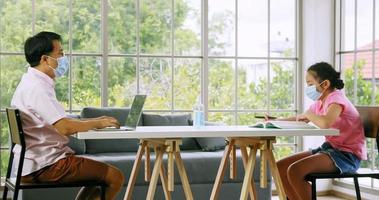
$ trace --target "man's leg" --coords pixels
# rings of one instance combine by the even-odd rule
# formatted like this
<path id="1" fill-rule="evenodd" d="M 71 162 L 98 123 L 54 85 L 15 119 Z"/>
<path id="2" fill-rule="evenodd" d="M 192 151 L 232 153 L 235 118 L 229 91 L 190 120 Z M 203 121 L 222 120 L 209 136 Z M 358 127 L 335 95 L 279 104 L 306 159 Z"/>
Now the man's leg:
<path id="1" fill-rule="evenodd" d="M 103 181 L 107 184 L 106 193 L 106 200 L 113 200 L 122 187 L 124 180 L 124 176 L 120 170 L 112 166 L 105 163 L 81 157 L 73 156 L 70 155 L 45 169 L 36 175 L 35 179 L 41 182 L 49 182 L 53 181 L 68 182 L 79 181 L 92 180 Z M 92 198 L 90 199 L 100 199 L 100 191 L 96 189 L 92 188 L 84 188 L 80 190 L 77 196 L 79 200 Z"/>
<path id="2" fill-rule="evenodd" d="M 311 152 L 307 151 L 303 152 L 301 152 L 284 158 L 278 161 L 277 164 L 279 172 L 283 185 L 287 198 L 291 199 L 289 200 L 296 199 L 296 197 L 297 197 L 295 192 L 291 185 L 290 186 L 289 181 L 287 176 L 287 172 L 290 165 L 299 160 L 306 157 L 311 155 Z"/>
<path id="3" fill-rule="evenodd" d="M 305 180 L 305 176 L 310 173 L 332 173 L 338 171 L 329 155 L 322 153 L 318 153 L 313 155 L 303 158 L 289 166 L 288 171 L 288 175 L 287 173 L 289 183 L 295 191 L 296 195 L 294 199 L 303 200 L 311 199 L 311 184 Z"/>

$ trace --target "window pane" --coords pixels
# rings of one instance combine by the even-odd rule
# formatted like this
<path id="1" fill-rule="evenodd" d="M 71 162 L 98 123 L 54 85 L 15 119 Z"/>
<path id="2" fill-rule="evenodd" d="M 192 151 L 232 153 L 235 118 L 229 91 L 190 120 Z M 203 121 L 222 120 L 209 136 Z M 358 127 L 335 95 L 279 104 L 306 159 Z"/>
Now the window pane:
<path id="1" fill-rule="evenodd" d="M 148 54 L 170 54 L 171 50 L 171 23 L 172 19 L 171 14 L 171 1 L 163 0 L 145 0 L 141 1 L 140 8 L 141 19 L 140 20 L 140 45 L 141 53 Z"/>
<path id="2" fill-rule="evenodd" d="M 379 3 L 377 0 L 375 3 L 375 8 L 376 6 L 375 11 L 375 44 L 376 48 L 379 48 L 379 30 L 378 32 L 379 26 Z"/>
<path id="3" fill-rule="evenodd" d="M 25 40 L 32 35 L 32 17 L 31 0 L 5 1 L 5 0 L 0 3 L 0 32 L 1 37 L 0 42 L 0 51 L 9 52 L 23 52 L 23 48 Z"/>
<path id="4" fill-rule="evenodd" d="M 271 92 L 270 96 L 271 98 L 270 102 L 271 102 L 270 108 L 275 109 L 295 109 L 295 100 L 296 84 L 295 80 L 296 66 L 296 62 L 288 60 L 277 61 L 271 60 L 270 74 L 271 78 L 270 85 Z"/>
<path id="5" fill-rule="evenodd" d="M 137 89 L 136 68 L 136 58 L 113 58 L 109 58 L 108 71 L 108 105 L 112 107 L 128 107 L 131 105 L 134 95 L 137 94 L 136 87 Z"/>
<path id="6" fill-rule="evenodd" d="M 357 49 L 361 50 L 362 49 L 372 49 L 373 31 L 373 0 L 361 0 L 357 1 Z"/>
<path id="7" fill-rule="evenodd" d="M 295 31 L 296 13 L 296 9 L 295 0 L 272 0 L 270 4 L 271 8 L 270 13 L 271 14 L 270 21 L 270 26 L 271 24 L 270 31 L 270 56 L 277 57 L 291 57 L 295 56 Z"/>
<path id="8" fill-rule="evenodd" d="M 41 31 L 51 31 L 60 34 L 63 38 L 62 46 L 67 53 L 69 49 L 68 44 L 69 36 L 68 38 L 69 26 L 69 1 L 63 0 L 57 0 L 49 1 L 37 0 L 35 4 L 36 8 L 36 23 L 35 28 L 37 33 Z"/>
<path id="9" fill-rule="evenodd" d="M 9 150 L 0 150 L 0 177 L 4 177 L 6 176 L 7 166 L 8 168 L 9 156 Z"/>
<path id="10" fill-rule="evenodd" d="M 69 76 L 70 72 L 68 70 L 65 75 L 62 77 L 56 78 L 55 85 L 56 96 L 58 100 L 62 105 L 65 109 L 69 109 L 69 98 L 70 100 L 69 91 Z M 69 70 L 71 70 L 70 68 Z"/>
<path id="11" fill-rule="evenodd" d="M 92 106 L 96 107 L 101 105 L 100 94 L 100 81 L 101 61 L 101 57 L 73 57 L 73 65 L 71 69 L 73 70 L 72 90 L 73 96 L 73 109 L 80 109 L 86 106 Z"/>
<path id="12" fill-rule="evenodd" d="M 174 109 L 192 109 L 196 102 L 198 97 L 200 97 L 200 87 L 201 83 L 200 79 L 201 71 L 201 59 L 175 59 L 174 64 L 175 68 L 174 69 L 174 86 L 173 84 L 174 92 Z"/>
<path id="13" fill-rule="evenodd" d="M 172 102 L 171 99 L 172 91 L 171 66 L 170 59 L 160 58 L 141 58 L 140 61 L 139 75 L 140 77 L 140 85 L 139 92 L 142 94 L 147 94 L 148 97 L 145 104 L 144 109 L 171 109 Z"/>
<path id="14" fill-rule="evenodd" d="M 0 79 L 1 91 L 0 98 L 1 108 L 4 109 L 10 106 L 11 100 L 13 96 L 15 90 L 23 74 L 27 72 L 26 62 L 24 56 L 14 56 L 16 55 L 9 56 L 1 55 L 0 58 Z"/>
<path id="15" fill-rule="evenodd" d="M 239 118 L 237 118 L 238 122 L 237 120 L 238 125 L 252 125 L 256 123 L 262 119 L 258 119 L 253 116 L 258 115 L 263 115 L 266 113 L 255 113 L 245 112 L 243 113 L 238 113 L 237 117 Z"/>
<path id="16" fill-rule="evenodd" d="M 175 30 L 175 55 L 188 55 L 197 56 L 201 55 L 201 0 L 175 0 L 175 16 L 174 20 L 175 26 L 174 24 Z"/>
<path id="17" fill-rule="evenodd" d="M 117 0 L 108 0 L 109 6 L 108 24 L 109 36 L 109 44 L 108 48 L 111 53 L 117 53 L 136 54 L 136 22 L 137 24 L 136 17 L 136 0 L 125 0 L 121 1 Z"/>
<path id="18" fill-rule="evenodd" d="M 209 11 L 208 16 L 209 32 L 208 39 L 209 55 L 213 56 L 217 55 L 222 56 L 231 55 L 235 55 L 235 0 L 209 0 Z"/>
<path id="19" fill-rule="evenodd" d="M 232 125 L 235 124 L 234 121 L 234 115 L 233 113 L 221 112 L 209 112 L 208 119 L 208 121 L 213 122 L 220 122 L 228 125 Z"/>
<path id="20" fill-rule="evenodd" d="M 355 103 L 354 98 L 354 76 L 355 78 L 354 71 L 354 67 L 353 69 L 354 63 L 354 54 L 352 53 L 349 53 L 345 54 L 341 54 L 341 71 L 342 71 L 341 75 L 343 76 L 344 84 L 344 88 L 346 95 L 353 104 Z"/>
<path id="21" fill-rule="evenodd" d="M 268 100 L 267 92 L 268 82 L 268 73 L 267 60 L 239 60 L 238 63 L 238 109 L 266 109 Z"/>
<path id="22" fill-rule="evenodd" d="M 235 89 L 233 86 L 235 81 L 234 78 L 235 64 L 234 60 L 220 59 L 209 59 L 209 109 L 231 109 L 234 104 Z"/>
<path id="23" fill-rule="evenodd" d="M 342 19 L 342 34 L 341 38 L 342 44 L 342 51 L 352 50 L 354 49 L 355 33 L 355 0 L 343 0 L 342 3 L 342 14 L 343 12 Z"/>
<path id="24" fill-rule="evenodd" d="M 359 52 L 361 53 L 357 53 L 357 58 L 356 65 L 358 70 L 357 85 L 357 104 L 360 105 L 371 105 L 373 92 L 372 94 L 373 89 L 372 80 L 372 52 Z"/>
<path id="25" fill-rule="evenodd" d="M 8 148 L 10 146 L 9 139 L 10 138 L 9 133 L 9 128 L 7 119 L 6 114 L 5 112 L 0 112 L 0 129 L 1 127 L 0 137 L 1 141 L 0 142 L 0 148 Z"/>
<path id="26" fill-rule="evenodd" d="M 278 160 L 293 154 L 295 153 L 295 147 L 293 146 L 286 146 L 274 145 L 275 151 L 273 151 L 274 153 L 275 159 Z"/>
<path id="27" fill-rule="evenodd" d="M 72 1 L 73 7 L 72 15 L 73 19 L 73 28 L 72 32 L 73 36 L 72 40 L 73 50 L 74 52 L 89 53 L 96 53 L 100 52 L 101 42 L 101 5 L 100 7 L 101 1 L 93 1 L 75 0 L 77 1 Z"/>
<path id="28" fill-rule="evenodd" d="M 243 0 L 238 2 L 238 52 L 239 56 L 248 56 L 263 57 L 267 57 L 268 51 L 267 52 L 268 44 L 268 1 L 254 0 Z"/>

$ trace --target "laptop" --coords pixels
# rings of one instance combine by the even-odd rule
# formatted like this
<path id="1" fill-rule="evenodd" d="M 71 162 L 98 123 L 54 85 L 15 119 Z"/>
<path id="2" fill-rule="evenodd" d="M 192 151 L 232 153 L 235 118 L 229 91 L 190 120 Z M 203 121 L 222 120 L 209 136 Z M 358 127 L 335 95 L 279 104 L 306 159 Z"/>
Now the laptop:
<path id="1" fill-rule="evenodd" d="M 110 127 L 99 129 L 94 129 L 97 131 L 130 131 L 135 130 L 137 126 L 142 113 L 142 110 L 146 99 L 146 95 L 135 95 L 133 102 L 128 115 L 126 119 L 125 126 L 122 126 L 118 129 L 114 127 Z"/>

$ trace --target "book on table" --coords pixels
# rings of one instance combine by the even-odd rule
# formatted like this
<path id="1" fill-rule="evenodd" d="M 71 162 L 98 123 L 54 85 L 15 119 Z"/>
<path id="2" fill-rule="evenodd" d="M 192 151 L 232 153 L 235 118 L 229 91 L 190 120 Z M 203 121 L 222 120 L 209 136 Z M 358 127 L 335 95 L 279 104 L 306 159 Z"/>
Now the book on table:
<path id="1" fill-rule="evenodd" d="M 255 128 L 262 128 L 281 129 L 317 129 L 318 127 L 313 124 L 304 122 L 305 121 L 262 121 L 264 122 L 259 122 L 253 125 L 252 125 L 248 127 Z"/>

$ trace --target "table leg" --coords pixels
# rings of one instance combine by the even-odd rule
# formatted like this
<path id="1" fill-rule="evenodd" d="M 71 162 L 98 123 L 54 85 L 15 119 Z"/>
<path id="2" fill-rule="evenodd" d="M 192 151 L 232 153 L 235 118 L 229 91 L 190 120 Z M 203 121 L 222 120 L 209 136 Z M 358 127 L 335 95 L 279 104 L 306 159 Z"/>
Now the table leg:
<path id="1" fill-rule="evenodd" d="M 136 158 L 134 163 L 133 166 L 129 180 L 127 187 L 126 192 L 124 196 L 124 200 L 130 200 L 132 196 L 132 191 L 133 191 L 136 180 L 140 167 L 142 157 L 144 153 L 144 150 L 146 146 L 147 145 L 145 141 L 144 141 L 140 143 L 139 148 L 137 152 Z"/>
<path id="2" fill-rule="evenodd" d="M 232 179 L 232 180 L 236 178 L 237 170 L 236 152 L 236 145 L 233 145 L 231 149 L 231 151 L 229 157 L 230 171 L 229 176 L 230 174 L 230 179 Z"/>
<path id="3" fill-rule="evenodd" d="M 178 151 L 174 153 L 175 155 L 175 160 L 178 170 L 181 180 L 183 188 L 184 194 L 185 192 L 186 200 L 193 200 L 193 196 L 192 193 L 188 179 L 181 156 L 179 151 Z"/>
<path id="4" fill-rule="evenodd" d="M 224 175 L 228 157 L 230 153 L 232 146 L 234 146 L 234 139 L 232 139 L 228 142 L 230 143 L 225 147 L 223 156 L 216 176 L 214 185 L 212 191 L 211 195 L 210 200 L 217 200 L 219 192 Z"/>
<path id="5" fill-rule="evenodd" d="M 151 175 L 150 168 L 151 170 L 150 165 L 150 148 L 149 146 L 145 146 L 145 181 L 148 182 L 150 181 Z"/>
<path id="6" fill-rule="evenodd" d="M 283 185 L 275 160 L 274 154 L 273 154 L 272 150 L 267 150 L 267 152 L 266 152 L 270 168 L 270 169 L 272 173 L 273 178 L 275 182 L 277 190 L 278 190 L 280 200 L 286 200 L 286 196 Z"/>
<path id="7" fill-rule="evenodd" d="M 267 181 L 268 183 L 267 176 L 267 154 L 264 152 L 268 151 L 266 150 L 266 146 L 265 144 L 261 147 L 260 152 L 260 187 L 263 188 L 267 188 Z"/>
<path id="8" fill-rule="evenodd" d="M 251 186 L 251 181 L 253 173 L 255 163 L 256 159 L 256 154 L 257 150 L 256 148 L 252 148 L 250 151 L 250 152 L 246 168 L 241 193 L 240 200 L 247 200 L 248 196 L 248 190 L 250 184 Z"/>
<path id="9" fill-rule="evenodd" d="M 167 161 L 168 167 L 168 190 L 170 191 L 174 191 L 174 154 L 171 150 L 169 153 L 168 151 L 168 163 Z"/>
<path id="10" fill-rule="evenodd" d="M 160 167 L 160 177 L 162 185 L 164 191 L 165 199 L 167 200 L 171 200 L 172 198 L 171 199 L 171 194 L 168 187 L 168 176 L 167 178 L 163 162 L 162 163 Z M 158 152 L 157 150 L 154 152 Z"/>
<path id="11" fill-rule="evenodd" d="M 155 199 L 154 198 L 156 188 L 158 179 L 160 173 L 163 157 L 163 152 L 165 151 L 160 148 L 157 148 L 156 156 L 156 160 L 155 161 L 153 170 L 150 182 L 146 199 L 151 200 Z"/>
<path id="12" fill-rule="evenodd" d="M 241 146 L 240 148 L 243 164 L 245 171 L 246 174 L 247 165 L 248 161 L 248 157 L 247 150 L 245 146 Z M 249 190 L 250 198 L 251 200 L 255 200 L 257 199 L 256 194 L 257 194 L 254 182 L 255 181 L 251 182 L 250 183 L 248 189 Z"/>

